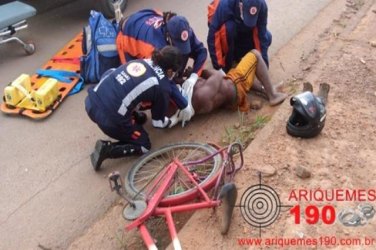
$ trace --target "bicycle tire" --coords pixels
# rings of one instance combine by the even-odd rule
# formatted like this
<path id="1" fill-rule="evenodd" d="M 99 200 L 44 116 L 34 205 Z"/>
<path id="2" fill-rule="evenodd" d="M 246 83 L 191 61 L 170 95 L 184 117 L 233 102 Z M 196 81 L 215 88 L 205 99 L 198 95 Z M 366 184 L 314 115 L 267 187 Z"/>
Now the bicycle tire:
<path id="1" fill-rule="evenodd" d="M 150 152 L 133 165 L 126 176 L 125 185 L 125 190 L 134 198 L 148 199 L 147 195 L 141 191 L 145 189 L 145 188 L 161 169 L 171 162 L 172 159 L 171 154 L 176 156 L 176 152 L 186 150 L 200 152 L 196 157 L 192 156 L 192 158 L 178 159 L 183 162 L 197 160 L 213 154 L 217 152 L 217 149 L 211 145 L 198 143 L 180 143 L 178 144 L 173 144 L 165 146 L 157 150 Z M 202 166 L 207 166 L 209 173 L 198 185 L 205 190 L 207 190 L 214 186 L 217 177 L 222 164 L 222 154 L 217 154 Z M 197 197 L 197 188 L 194 186 L 186 190 L 177 193 L 170 189 L 169 194 L 164 197 L 159 204 L 161 206 L 170 206 L 184 203 Z M 150 176 L 150 178 L 147 178 L 139 185 L 136 176 L 141 174 L 142 171 L 154 172 Z M 186 156 L 189 157 L 190 153 Z"/>

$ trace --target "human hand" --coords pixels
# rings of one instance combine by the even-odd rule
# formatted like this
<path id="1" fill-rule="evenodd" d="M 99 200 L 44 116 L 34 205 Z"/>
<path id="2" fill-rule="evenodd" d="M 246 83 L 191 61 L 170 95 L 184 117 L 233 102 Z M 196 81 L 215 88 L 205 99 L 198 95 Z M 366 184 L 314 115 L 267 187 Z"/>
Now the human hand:
<path id="1" fill-rule="evenodd" d="M 178 115 L 178 120 L 181 121 L 182 121 L 182 127 L 184 127 L 186 122 L 190 121 L 194 114 L 194 110 L 190 103 L 188 103 L 187 107 L 180 111 Z"/>
<path id="2" fill-rule="evenodd" d="M 180 120 L 179 121 L 179 116 L 180 110 L 177 110 L 176 113 L 169 118 L 171 122 L 169 126 L 169 128 L 171 128 L 177 124 L 178 124 Z"/>
<path id="3" fill-rule="evenodd" d="M 144 125 L 145 124 L 147 120 L 147 116 L 144 112 L 138 111 L 133 111 L 133 113 L 132 114 L 134 119 L 136 123 L 140 125 Z"/>
<path id="4" fill-rule="evenodd" d="M 182 77 L 188 77 L 192 74 L 193 70 L 194 69 L 190 66 L 188 66 L 184 71 Z"/>
<path id="5" fill-rule="evenodd" d="M 173 82 L 178 85 L 179 85 L 183 84 L 185 80 L 181 77 L 176 76 L 173 78 Z"/>
<path id="6" fill-rule="evenodd" d="M 186 93 L 187 100 L 190 104 L 192 99 L 193 91 L 194 87 L 198 79 L 198 75 L 196 73 L 192 73 L 190 77 L 182 84 L 182 90 L 183 88 L 185 95 Z"/>

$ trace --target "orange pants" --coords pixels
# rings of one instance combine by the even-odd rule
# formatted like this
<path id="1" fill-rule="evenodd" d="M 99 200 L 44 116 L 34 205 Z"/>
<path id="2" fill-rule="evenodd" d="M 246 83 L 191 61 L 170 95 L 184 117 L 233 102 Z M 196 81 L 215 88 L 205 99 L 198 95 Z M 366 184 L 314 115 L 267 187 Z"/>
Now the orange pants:
<path id="1" fill-rule="evenodd" d="M 237 95 L 237 104 L 240 111 L 245 112 L 250 109 L 250 104 L 247 97 L 247 93 L 251 88 L 255 79 L 257 63 L 257 57 L 252 52 L 248 52 L 242 59 L 236 67 L 236 68 L 232 69 L 227 73 L 226 77 L 232 80 L 236 89 Z"/>

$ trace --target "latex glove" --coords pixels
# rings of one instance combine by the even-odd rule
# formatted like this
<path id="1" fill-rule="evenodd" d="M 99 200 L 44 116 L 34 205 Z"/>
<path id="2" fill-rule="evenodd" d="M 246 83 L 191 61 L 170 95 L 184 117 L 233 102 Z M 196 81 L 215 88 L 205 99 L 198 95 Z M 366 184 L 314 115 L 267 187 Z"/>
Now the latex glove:
<path id="1" fill-rule="evenodd" d="M 196 73 L 192 73 L 189 78 L 185 79 L 187 80 L 183 83 L 183 88 L 185 88 L 184 85 L 184 83 L 186 84 L 190 84 L 194 85 L 198 79 L 198 75 Z"/>
<path id="2" fill-rule="evenodd" d="M 190 121 L 194 114 L 194 110 L 191 104 L 189 102 L 187 106 L 187 107 L 180 111 L 178 115 L 178 120 L 182 121 L 182 127 L 184 127 L 186 122 Z"/>
<path id="3" fill-rule="evenodd" d="M 179 117 L 180 110 L 177 110 L 175 114 L 172 116 L 170 118 L 171 124 L 170 122 L 169 128 L 171 128 L 180 122 Z"/>
<path id="4" fill-rule="evenodd" d="M 188 79 L 182 84 L 182 89 L 184 90 L 183 95 L 186 95 L 187 100 L 190 104 L 192 99 L 193 91 L 194 87 L 198 79 L 198 75 L 196 73 L 192 73 Z"/>
<path id="5" fill-rule="evenodd" d="M 223 76 L 226 76 L 226 74 L 223 70 L 222 68 L 218 70 Z"/>

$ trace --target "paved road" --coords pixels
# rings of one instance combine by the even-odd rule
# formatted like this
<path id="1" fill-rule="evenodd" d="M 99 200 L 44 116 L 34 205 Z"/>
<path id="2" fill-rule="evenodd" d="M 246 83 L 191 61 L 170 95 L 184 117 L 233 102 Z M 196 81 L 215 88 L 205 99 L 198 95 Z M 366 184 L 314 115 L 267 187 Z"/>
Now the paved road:
<path id="1" fill-rule="evenodd" d="M 64 248 L 79 234 L 105 212 L 116 198 L 109 190 L 105 176 L 113 170 L 126 171 L 132 161 L 116 160 L 106 162 L 102 172 L 95 174 L 90 165 L 89 155 L 96 140 L 104 136 L 88 118 L 84 110 L 83 101 L 86 95 L 86 90 L 77 95 L 67 98 L 55 113 L 46 120 L 36 122 L 25 118 L 7 116 L 0 114 L 0 242 L 0 249 L 38 249 L 38 244 L 54 249 Z M 33 40 L 37 46 L 37 52 L 31 56 L 25 56 L 23 49 L 16 44 L 0 45 L 0 89 L 22 73 L 32 74 L 66 43 L 78 33 L 87 22 L 91 0 L 69 1 L 60 0 L 57 8 L 50 7 L 52 1 L 40 0 L 38 1 L 24 1 L 35 5 L 40 13 L 29 20 L 29 29 L 19 33 L 22 38 Z M 326 0 L 289 0 L 285 1 L 269 1 L 269 27 L 273 34 L 273 44 L 270 50 L 271 56 L 286 43 L 330 1 Z M 189 1 L 166 0 L 154 1 L 130 1 L 125 15 L 139 9 L 149 7 L 175 11 L 187 17 L 198 36 L 205 42 L 207 33 L 206 18 L 206 6 L 210 1 L 195 0 Z M 150 129 L 155 148 L 170 141 L 166 131 L 154 130 Z"/>

